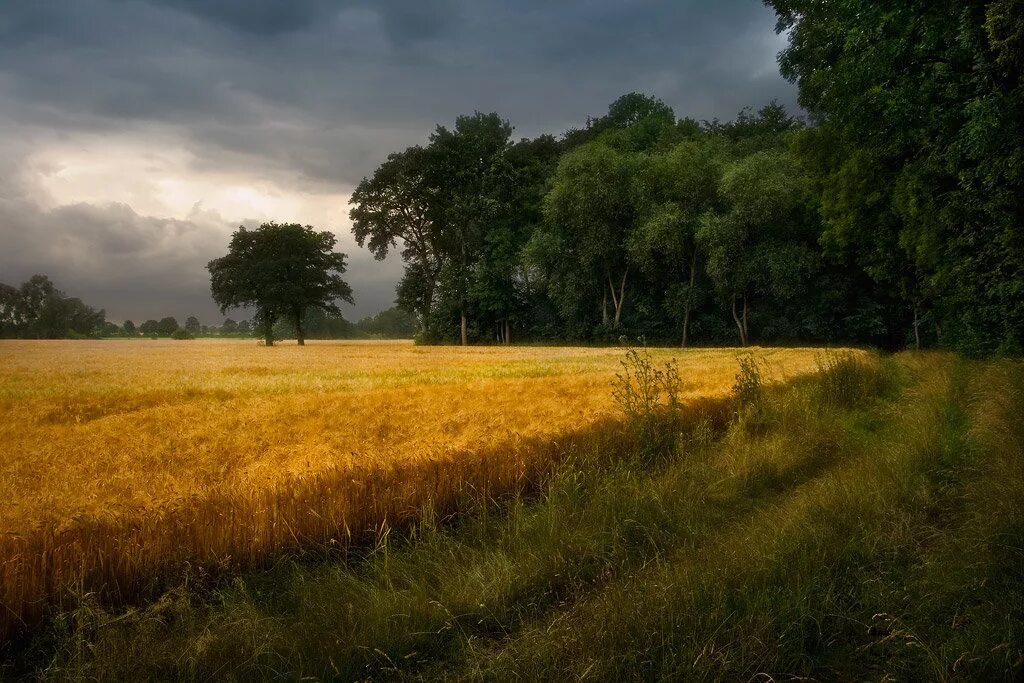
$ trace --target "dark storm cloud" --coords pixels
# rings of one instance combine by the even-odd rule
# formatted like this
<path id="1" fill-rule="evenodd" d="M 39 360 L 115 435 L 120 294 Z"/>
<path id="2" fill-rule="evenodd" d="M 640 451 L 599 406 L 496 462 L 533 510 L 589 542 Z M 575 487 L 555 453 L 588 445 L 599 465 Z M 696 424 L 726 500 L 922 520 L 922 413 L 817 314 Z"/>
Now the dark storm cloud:
<path id="1" fill-rule="evenodd" d="M 517 135 L 558 132 L 601 113 L 616 96 L 634 90 L 656 94 L 675 108 L 678 115 L 729 118 L 741 108 L 777 98 L 791 106 L 795 93 L 777 74 L 773 58 L 779 47 L 772 14 L 756 0 L 568 0 L 564 2 L 471 0 L 379 0 L 260 2 L 253 0 L 6 0 L 0 7 L 0 121 L 0 150 L 15 136 L 38 145 L 82 133 L 109 135 L 158 129 L 192 154 L 196 169 L 243 173 L 256 169 L 285 188 L 328 193 L 345 192 L 392 151 L 424 140 L 434 126 L 472 110 L 499 111 L 517 127 Z M 156 293 L 103 265 L 100 253 L 95 267 L 110 285 L 109 299 L 94 302 L 112 308 Z M 389 303 L 393 281 L 357 283 L 356 273 L 380 273 L 365 254 L 352 249 L 352 282 L 364 299 Z M 0 164 L 0 196 L 22 201 L 16 214 L 39 229 L 58 215 L 39 208 L 33 218 L 8 169 Z M 121 226 L 148 240 L 173 227 L 160 217 L 137 216 Z M 53 258 L 37 267 L 69 272 L 69 291 L 81 281 L 84 265 Z M 203 287 L 161 286 L 210 305 Z M 13 242 L 10 217 L 0 227 L 0 247 Z M 200 254 L 168 246 L 168 253 L 195 260 Z M 200 220 L 201 229 L 223 243 L 223 236 Z M 11 278 L 1 261 L 0 280 Z M 93 214 L 90 225 L 105 221 Z"/>

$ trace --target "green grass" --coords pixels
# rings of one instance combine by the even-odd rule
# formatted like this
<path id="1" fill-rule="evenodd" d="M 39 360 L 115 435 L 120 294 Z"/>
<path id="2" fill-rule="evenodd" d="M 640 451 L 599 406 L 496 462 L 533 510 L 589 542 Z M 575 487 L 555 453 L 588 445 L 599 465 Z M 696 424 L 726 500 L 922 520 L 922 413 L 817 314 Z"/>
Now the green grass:
<path id="1" fill-rule="evenodd" d="M 653 454 L 649 443 L 612 455 L 598 444 L 561 465 L 543 490 L 528 497 L 483 502 L 455 519 L 437 520 L 428 509 L 412 532 L 383 540 L 354 561 L 285 559 L 271 569 L 212 585 L 198 576 L 149 606 L 118 613 L 103 612 L 84 598 L 80 609 L 53 620 L 18 657 L 16 673 L 59 679 L 452 678 L 550 680 L 815 678 L 820 679 L 1000 680 L 1024 675 L 1024 367 L 1014 362 L 969 363 L 950 356 L 918 354 L 868 362 L 834 356 L 824 359 L 819 375 L 746 401 L 727 428 L 696 417 L 658 416 L 663 431 Z"/>

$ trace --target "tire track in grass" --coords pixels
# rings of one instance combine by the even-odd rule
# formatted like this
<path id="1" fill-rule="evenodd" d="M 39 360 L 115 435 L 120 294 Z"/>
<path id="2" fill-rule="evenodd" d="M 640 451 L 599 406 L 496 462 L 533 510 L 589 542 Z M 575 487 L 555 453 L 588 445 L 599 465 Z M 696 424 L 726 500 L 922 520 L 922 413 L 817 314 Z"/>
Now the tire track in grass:
<path id="1" fill-rule="evenodd" d="M 845 552 L 857 553 L 871 528 L 883 529 L 892 521 L 873 508 L 887 484 L 896 498 L 909 494 L 908 503 L 916 503 L 909 481 L 886 482 L 914 457 L 926 456 L 933 417 L 909 414 L 900 408 L 921 388 L 916 386 L 890 413 L 892 419 L 884 431 L 867 439 L 858 450 L 821 467 L 803 466 L 807 476 L 784 491 L 764 499 L 753 510 L 710 537 L 697 550 L 685 548 L 636 573 L 615 577 L 594 594 L 524 627 L 516 636 L 475 649 L 461 674 L 471 679 L 503 675 L 614 679 L 629 672 L 629 678 L 713 677 L 742 678 L 779 671 L 814 675 L 814 662 L 777 652 L 788 638 L 818 648 L 829 648 L 823 628 L 815 626 L 815 607 L 798 602 L 820 592 L 826 599 L 840 604 L 847 596 L 828 594 L 843 591 Z M 956 387 L 944 371 L 942 402 L 948 407 Z M 907 450 L 907 426 L 917 419 L 922 421 Z M 751 642 L 738 644 L 727 641 L 731 633 L 740 634 Z M 793 617 L 792 623 L 780 623 L 777 611 Z M 870 638 L 868 623 L 853 627 Z M 790 595 L 785 592 L 792 581 L 797 584 Z M 937 673 L 931 661 L 921 664 Z M 809 583 L 801 595 L 800 581 Z"/>

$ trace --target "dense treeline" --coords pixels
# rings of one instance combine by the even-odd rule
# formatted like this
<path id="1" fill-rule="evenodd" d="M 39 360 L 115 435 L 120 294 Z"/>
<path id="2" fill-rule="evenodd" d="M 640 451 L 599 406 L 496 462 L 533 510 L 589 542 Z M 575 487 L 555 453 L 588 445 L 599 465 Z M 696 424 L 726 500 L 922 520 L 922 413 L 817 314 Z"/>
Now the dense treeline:
<path id="1" fill-rule="evenodd" d="M 707 344 L 816 342 L 870 344 L 888 347 L 944 345 L 971 352 L 1020 351 L 1024 329 L 1024 260 L 1020 235 L 1022 150 L 1020 3 L 998 2 L 964 8 L 957 3 L 910 2 L 889 11 L 861 1 L 829 3 L 777 0 L 780 30 L 790 31 L 791 46 L 781 55 L 783 73 L 798 83 L 809 124 L 774 103 L 725 123 L 681 119 L 656 97 L 626 94 L 582 129 L 514 142 L 510 123 L 493 113 L 459 117 L 451 129 L 440 125 L 425 144 L 392 155 L 353 192 L 351 214 L 355 239 L 379 258 L 398 248 L 407 266 L 396 295 L 400 306 L 415 313 L 424 342 L 539 340 L 606 341 L 625 335 L 661 342 Z"/>
<path id="2" fill-rule="evenodd" d="M 46 275 L 34 275 L 18 287 L 0 283 L 0 338 L 25 338 L 46 339 L 102 336 L 111 328 L 118 329 L 105 321 L 105 311 L 93 309 L 77 298 L 68 296 L 56 287 Z"/>
<path id="3" fill-rule="evenodd" d="M 781 57 L 782 73 L 799 85 L 801 103 L 812 115 L 816 126 L 799 134 L 793 144 L 821 200 L 822 242 L 828 250 L 847 254 L 911 309 L 911 325 L 923 336 L 928 328 L 944 344 L 970 352 L 1019 351 L 1024 345 L 1024 125 L 1024 3 L 1014 0 L 963 3 L 955 0 L 903 0 L 886 3 L 846 0 L 823 3 L 810 0 L 767 0 L 779 15 L 779 30 L 788 32 L 790 44 Z"/>
<path id="4" fill-rule="evenodd" d="M 353 195 L 351 212 L 356 240 L 381 258 L 399 244 L 407 266 L 398 290 L 398 304 L 417 313 L 423 341 L 508 341 L 512 339 L 611 341 L 625 334 L 659 342 L 708 344 L 854 340 L 891 346 L 905 343 L 907 309 L 847 261 L 831 257 L 820 248 L 819 202 L 790 145 L 804 125 L 775 103 L 726 123 L 680 120 L 661 100 L 631 93 L 612 103 L 607 114 L 558 139 L 548 136 L 512 143 L 512 127 L 495 113 L 460 117 L 451 131 L 440 126 L 427 145 L 392 155 Z"/>

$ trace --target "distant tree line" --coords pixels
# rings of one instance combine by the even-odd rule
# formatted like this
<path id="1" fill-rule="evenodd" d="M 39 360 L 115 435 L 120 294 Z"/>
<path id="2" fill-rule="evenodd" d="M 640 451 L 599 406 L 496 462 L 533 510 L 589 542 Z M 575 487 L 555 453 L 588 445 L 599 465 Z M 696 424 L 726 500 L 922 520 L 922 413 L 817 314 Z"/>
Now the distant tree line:
<path id="1" fill-rule="evenodd" d="M 411 314 L 393 307 L 374 315 L 365 317 L 353 323 L 341 315 L 330 314 L 318 308 L 311 308 L 305 312 L 303 325 L 305 338 L 325 340 L 334 339 L 411 339 L 415 333 L 415 319 Z M 220 325 L 204 325 L 194 316 L 188 316 L 184 325 L 180 325 L 175 317 L 169 316 L 159 320 L 149 319 L 137 326 L 132 320 L 125 320 L 121 327 L 107 322 L 102 335 L 108 337 L 164 337 L 195 338 L 205 337 L 216 338 L 251 338 L 261 332 L 247 319 L 237 320 L 227 316 Z M 272 329 L 274 340 L 292 339 L 296 337 L 295 329 L 288 318 L 281 318 L 276 321 Z"/>
<path id="2" fill-rule="evenodd" d="M 425 144 L 392 154 L 352 195 L 350 215 L 356 241 L 381 259 L 397 249 L 406 265 L 396 302 L 416 315 L 419 339 L 425 342 L 608 341 L 626 335 L 685 345 L 812 342 L 869 344 L 887 347 L 941 345 L 972 353 L 1020 352 L 1024 344 L 1024 89 L 1024 5 L 1013 0 L 977 3 L 906 1 L 886 5 L 859 0 L 769 0 L 791 42 L 781 57 L 782 73 L 796 82 L 811 122 L 799 121 L 775 103 L 726 123 L 679 118 L 659 99 L 633 93 L 614 101 L 607 113 L 566 134 L 514 141 L 510 123 L 495 113 L 459 117 L 451 129 L 440 125 Z"/>
<path id="3" fill-rule="evenodd" d="M 34 275 L 18 287 L 0 283 L 0 337 L 45 339 L 101 337 L 109 330 L 110 326 L 105 319 L 105 312 L 90 307 L 77 298 L 68 296 L 57 288 L 46 275 Z"/>
<path id="4" fill-rule="evenodd" d="M 188 316 L 182 325 L 174 316 L 146 320 L 138 324 L 129 319 L 119 325 L 106 319 L 104 310 L 93 309 L 77 298 L 66 296 L 46 275 L 35 275 L 18 287 L 0 283 L 0 338 L 58 339 L 71 338 L 137 337 L 187 339 L 201 337 L 251 338 L 257 331 L 249 320 L 225 318 L 220 325 L 203 325 L 196 316 Z M 412 338 L 415 332 L 415 320 L 412 315 L 396 308 L 391 308 L 353 323 L 338 314 L 332 314 L 313 308 L 306 313 L 304 325 L 308 339 Z M 295 338 L 295 330 L 283 319 L 274 324 L 274 339 Z"/>

